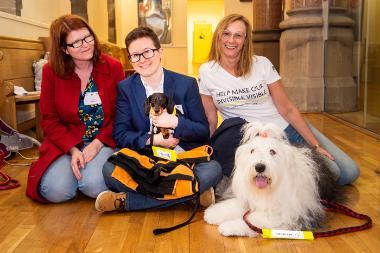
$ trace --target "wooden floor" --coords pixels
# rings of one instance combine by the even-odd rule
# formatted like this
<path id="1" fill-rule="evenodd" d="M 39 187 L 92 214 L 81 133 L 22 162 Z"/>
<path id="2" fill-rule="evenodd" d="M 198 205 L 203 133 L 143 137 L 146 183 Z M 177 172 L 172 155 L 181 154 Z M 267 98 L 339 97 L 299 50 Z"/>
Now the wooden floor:
<path id="1" fill-rule="evenodd" d="M 368 113 L 364 113 L 363 111 L 356 111 L 358 112 L 338 113 L 332 113 L 333 116 L 340 118 L 345 121 L 347 121 L 351 123 L 360 127 L 362 127 L 378 135 L 380 135 L 380 117 L 378 116 L 372 116 L 372 115 Z M 379 109 L 380 111 L 380 106 Z"/>
<path id="2" fill-rule="evenodd" d="M 229 238 L 219 235 L 216 227 L 206 224 L 202 219 L 202 211 L 198 211 L 196 217 L 190 225 L 173 232 L 164 235 L 154 236 L 151 230 L 157 227 L 173 225 L 186 219 L 190 212 L 188 207 L 178 207 L 160 211 L 100 214 L 94 210 L 94 201 L 80 195 L 76 200 L 62 204 L 41 204 L 32 201 L 25 196 L 25 190 L 28 167 L 6 166 L 4 170 L 21 182 L 22 186 L 14 190 L 0 191 L 0 252 L 166 252 L 269 252 L 345 252 L 380 252 L 380 141 L 352 129 L 321 115 L 308 114 L 307 118 L 356 161 L 361 169 L 361 176 L 353 185 L 346 187 L 349 197 L 348 206 L 357 211 L 370 215 L 374 222 L 373 228 L 369 230 L 311 241 L 276 240 L 257 238 Z M 334 228 L 355 225 L 360 222 L 340 215 L 330 215 L 329 227 Z M 23 153 L 30 156 L 37 153 L 34 149 Z M 14 158 L 12 162 L 22 162 Z"/>

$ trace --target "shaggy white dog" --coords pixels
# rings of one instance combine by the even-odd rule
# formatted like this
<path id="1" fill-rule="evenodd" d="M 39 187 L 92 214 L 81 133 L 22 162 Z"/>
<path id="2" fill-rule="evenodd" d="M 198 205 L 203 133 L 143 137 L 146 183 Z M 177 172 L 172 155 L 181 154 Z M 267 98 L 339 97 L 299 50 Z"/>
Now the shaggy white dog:
<path id="1" fill-rule="evenodd" d="M 324 216 L 324 210 L 320 202 L 321 197 L 331 199 L 334 194 L 335 183 L 323 159 L 309 148 L 296 147 L 289 144 L 282 130 L 271 124 L 265 125 L 256 122 L 247 124 L 244 128 L 244 136 L 241 144 L 236 151 L 235 160 L 235 165 L 232 182 L 232 190 L 234 197 L 215 204 L 206 209 L 204 216 L 205 221 L 210 224 L 219 225 L 219 232 L 226 236 L 256 236 L 257 234 L 248 227 L 243 219 L 244 213 L 249 209 L 248 221 L 259 228 L 294 230 L 308 229 L 319 227 Z"/>

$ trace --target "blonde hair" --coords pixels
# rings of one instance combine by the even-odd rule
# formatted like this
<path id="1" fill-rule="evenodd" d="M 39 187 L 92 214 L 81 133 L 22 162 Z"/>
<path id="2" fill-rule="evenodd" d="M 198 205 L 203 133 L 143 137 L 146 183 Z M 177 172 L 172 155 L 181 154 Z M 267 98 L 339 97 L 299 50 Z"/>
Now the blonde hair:
<path id="1" fill-rule="evenodd" d="M 242 49 L 240 53 L 240 57 L 239 61 L 237 65 L 237 76 L 245 76 L 250 73 L 252 64 L 253 62 L 252 58 L 253 54 L 252 35 L 252 29 L 250 24 L 247 18 L 241 15 L 237 14 L 230 14 L 222 19 L 218 24 L 215 31 L 213 35 L 212 44 L 208 60 L 210 61 L 214 61 L 220 64 L 221 62 L 221 44 L 220 40 L 223 33 L 227 28 L 230 24 L 236 21 L 241 21 L 245 24 L 246 30 L 246 35 Z"/>

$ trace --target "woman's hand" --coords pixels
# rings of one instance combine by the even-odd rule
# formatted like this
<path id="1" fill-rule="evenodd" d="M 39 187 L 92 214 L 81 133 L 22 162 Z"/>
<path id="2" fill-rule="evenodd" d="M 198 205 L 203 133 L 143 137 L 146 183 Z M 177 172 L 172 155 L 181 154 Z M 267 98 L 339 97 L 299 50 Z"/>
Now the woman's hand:
<path id="1" fill-rule="evenodd" d="M 91 161 L 99 152 L 104 145 L 102 142 L 97 139 L 94 139 L 91 143 L 84 148 L 82 152 L 83 154 L 85 163 L 87 163 Z"/>
<path id="2" fill-rule="evenodd" d="M 321 153 L 321 154 L 326 156 L 327 157 L 331 160 L 335 160 L 335 159 L 328 151 L 323 148 L 319 146 L 316 148 L 316 149 L 317 152 Z"/>
<path id="3" fill-rule="evenodd" d="M 269 90 L 272 97 L 274 103 L 278 111 L 285 120 L 290 123 L 305 140 L 305 141 L 311 145 L 318 142 L 316 138 L 301 115 L 298 109 L 289 99 L 286 93 L 282 82 L 279 80 L 269 85 Z M 324 155 L 330 159 L 330 160 L 334 160 L 334 157 L 326 150 L 318 145 L 313 147 L 317 150 L 316 151 Z"/>
<path id="4" fill-rule="evenodd" d="M 82 176 L 79 169 L 84 168 L 85 164 L 85 161 L 83 153 L 76 147 L 74 147 L 70 149 L 71 159 L 71 167 L 74 174 L 77 180 L 79 180 L 83 177 Z"/>
<path id="5" fill-rule="evenodd" d="M 178 126 L 178 117 L 173 114 L 169 114 L 166 109 L 165 109 L 161 115 L 157 116 L 156 116 L 153 114 L 151 114 L 151 116 L 153 124 L 154 125 L 157 127 L 169 128 L 174 129 Z"/>
<path id="6" fill-rule="evenodd" d="M 153 138 L 153 145 L 155 146 L 159 146 L 167 148 L 173 148 L 178 145 L 180 139 L 174 138 L 171 134 L 168 139 L 164 139 L 161 133 L 157 133 L 159 134 L 155 134 Z"/>

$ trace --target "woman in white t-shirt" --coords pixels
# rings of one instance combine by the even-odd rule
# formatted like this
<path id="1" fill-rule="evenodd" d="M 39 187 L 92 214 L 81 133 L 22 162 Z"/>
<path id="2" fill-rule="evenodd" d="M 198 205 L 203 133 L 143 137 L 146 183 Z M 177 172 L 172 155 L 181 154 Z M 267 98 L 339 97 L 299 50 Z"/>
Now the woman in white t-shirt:
<path id="1" fill-rule="evenodd" d="M 294 104 L 289 100 L 279 75 L 272 63 L 266 57 L 253 55 L 252 36 L 252 29 L 247 19 L 243 15 L 233 14 L 222 19 L 219 23 L 213 36 L 212 45 L 208 62 L 203 64 L 200 68 L 200 78 L 199 85 L 203 103 L 210 126 L 211 135 L 215 132 L 217 125 L 217 111 L 219 111 L 225 121 L 229 119 L 241 118 L 249 122 L 259 121 L 265 124 L 271 122 L 284 129 L 291 143 L 308 145 L 327 157 L 334 174 L 341 184 L 350 184 L 359 176 L 359 170 L 353 160 L 313 127 L 307 124 Z M 229 175 L 232 168 L 228 168 L 223 174 Z"/>

